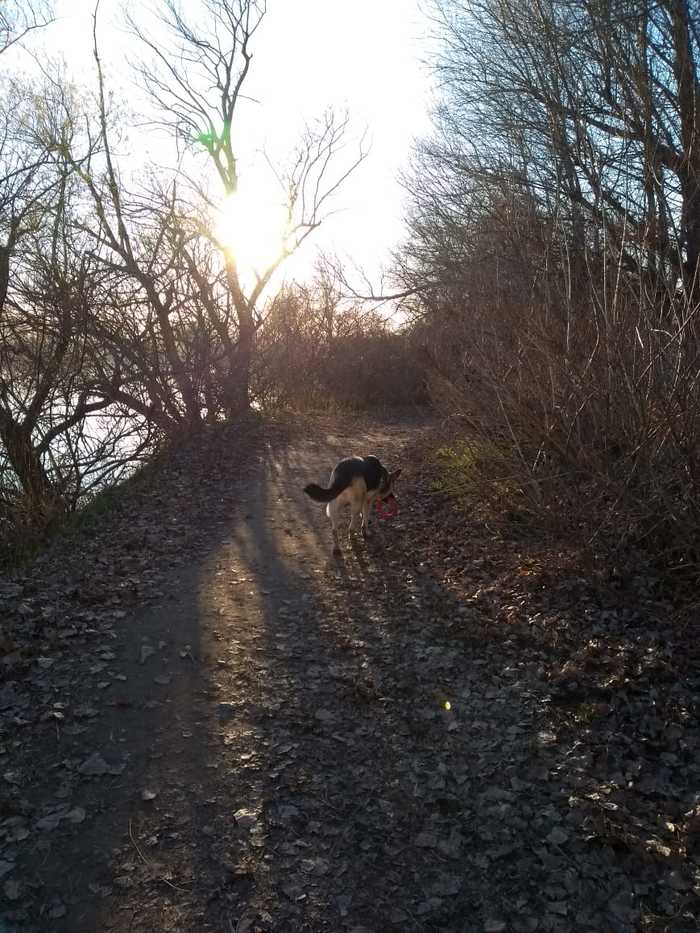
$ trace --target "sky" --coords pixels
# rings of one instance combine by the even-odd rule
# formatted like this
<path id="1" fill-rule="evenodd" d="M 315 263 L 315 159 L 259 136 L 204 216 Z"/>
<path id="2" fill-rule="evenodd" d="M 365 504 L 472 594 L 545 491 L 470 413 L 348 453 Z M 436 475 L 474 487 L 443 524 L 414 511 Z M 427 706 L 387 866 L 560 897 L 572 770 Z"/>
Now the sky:
<path id="1" fill-rule="evenodd" d="M 250 199 L 265 198 L 270 186 L 262 171 L 261 148 L 281 163 L 294 147 L 305 121 L 311 121 L 329 107 L 348 111 L 355 142 L 365 133 L 370 155 L 339 192 L 332 207 L 338 212 L 324 223 L 289 269 L 300 276 L 310 266 L 317 247 L 349 258 L 375 276 L 403 235 L 403 192 L 398 175 L 407 165 L 413 139 L 429 131 L 430 77 L 421 62 L 428 23 L 415 0 L 268 0 L 268 12 L 252 46 L 253 61 L 245 92 L 258 102 L 247 102 L 241 111 L 239 150 L 242 186 L 247 183 Z M 47 49 L 63 57 L 79 81 L 95 74 L 91 54 L 92 0 L 55 0 L 59 19 L 41 39 Z M 99 39 L 110 87 L 131 100 L 135 99 L 127 62 L 135 43 L 123 30 L 120 0 L 102 0 L 100 8 Z M 131 3 L 130 9 L 137 14 L 145 4 Z M 164 162 L 170 157 L 163 151 L 157 154 Z"/>

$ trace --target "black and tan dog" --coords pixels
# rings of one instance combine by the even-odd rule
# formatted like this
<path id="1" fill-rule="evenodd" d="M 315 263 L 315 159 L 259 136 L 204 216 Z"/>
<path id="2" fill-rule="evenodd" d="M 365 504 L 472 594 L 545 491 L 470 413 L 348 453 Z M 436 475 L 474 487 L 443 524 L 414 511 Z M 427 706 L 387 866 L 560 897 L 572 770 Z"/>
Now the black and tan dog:
<path id="1" fill-rule="evenodd" d="M 308 484 L 303 490 L 315 501 L 328 503 L 326 511 L 331 521 L 333 538 L 333 555 L 341 554 L 338 533 L 338 522 L 340 509 L 346 503 L 350 505 L 351 516 L 349 530 L 352 531 L 356 526 L 357 519 L 361 514 L 361 529 L 363 536 L 367 537 L 369 516 L 373 502 L 379 498 L 386 502 L 394 498 L 393 487 L 401 472 L 400 468 L 390 473 L 381 463 L 376 456 L 352 457 L 341 460 L 331 472 L 329 488 L 324 488 L 316 484 Z"/>

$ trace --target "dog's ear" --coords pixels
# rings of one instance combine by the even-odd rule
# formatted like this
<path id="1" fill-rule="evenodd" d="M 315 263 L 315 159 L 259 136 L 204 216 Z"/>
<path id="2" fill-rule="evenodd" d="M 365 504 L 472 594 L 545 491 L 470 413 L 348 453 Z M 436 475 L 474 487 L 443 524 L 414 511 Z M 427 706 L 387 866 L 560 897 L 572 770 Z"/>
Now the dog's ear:
<path id="1" fill-rule="evenodd" d="M 393 482 L 397 480 L 401 474 L 402 470 L 401 467 L 390 474 L 390 478 L 391 482 Z"/>

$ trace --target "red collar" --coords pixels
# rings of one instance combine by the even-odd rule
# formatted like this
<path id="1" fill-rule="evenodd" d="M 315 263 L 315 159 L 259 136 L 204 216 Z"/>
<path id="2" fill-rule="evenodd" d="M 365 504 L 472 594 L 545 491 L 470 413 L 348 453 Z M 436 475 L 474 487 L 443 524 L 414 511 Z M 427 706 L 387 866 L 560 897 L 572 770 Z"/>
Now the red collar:
<path id="1" fill-rule="evenodd" d="M 375 501 L 375 505 L 378 516 L 383 519 L 391 518 L 397 515 L 399 511 L 398 500 L 392 493 L 387 497 L 386 501 L 381 498 L 377 498 Z"/>

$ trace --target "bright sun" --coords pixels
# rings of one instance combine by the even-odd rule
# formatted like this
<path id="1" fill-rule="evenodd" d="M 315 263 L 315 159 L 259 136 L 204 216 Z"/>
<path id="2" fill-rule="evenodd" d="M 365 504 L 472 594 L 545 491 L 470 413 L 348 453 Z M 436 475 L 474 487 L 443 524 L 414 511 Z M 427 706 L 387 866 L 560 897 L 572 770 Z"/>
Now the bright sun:
<path id="1" fill-rule="evenodd" d="M 287 213 L 282 203 L 259 193 L 240 191 L 225 198 L 216 221 L 215 234 L 234 257 L 242 276 L 262 274 L 279 255 L 283 247 L 287 230 Z"/>

